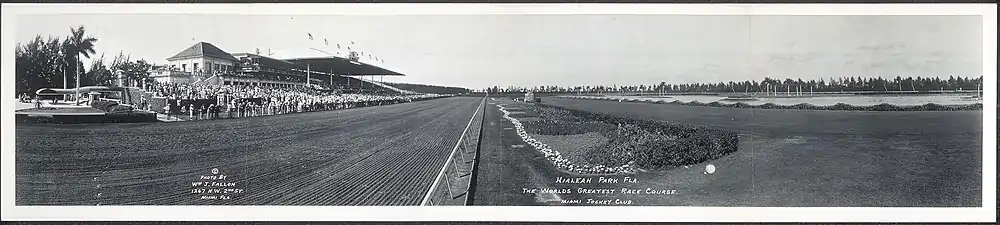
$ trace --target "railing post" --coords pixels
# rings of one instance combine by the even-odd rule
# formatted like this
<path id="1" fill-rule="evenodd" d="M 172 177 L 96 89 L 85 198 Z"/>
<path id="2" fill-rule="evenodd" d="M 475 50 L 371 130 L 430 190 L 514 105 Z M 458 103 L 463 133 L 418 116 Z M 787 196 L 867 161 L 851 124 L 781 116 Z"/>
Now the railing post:
<path id="1" fill-rule="evenodd" d="M 472 133 L 468 132 L 463 136 L 463 153 L 469 153 L 469 151 L 467 150 L 471 149 L 467 146 L 469 146 L 469 137 L 471 134 Z M 465 161 L 464 158 L 463 161 Z M 475 115 L 474 116 L 475 118 Z"/>
<path id="2" fill-rule="evenodd" d="M 475 169 L 474 165 L 469 174 L 464 174 L 456 161 L 454 154 L 459 153 L 464 165 L 466 158 L 465 154 L 469 153 L 470 143 L 469 137 L 473 135 L 470 131 L 472 131 L 472 125 L 476 118 L 482 110 L 485 114 L 485 105 L 486 99 L 484 96 L 465 129 L 463 130 L 459 140 L 456 144 L 439 174 L 431 184 L 420 205 L 435 205 L 433 199 L 440 183 L 440 179 L 445 179 L 446 188 L 448 188 L 448 192 L 449 198 L 454 199 L 456 198 L 451 183 L 447 164 L 456 164 L 452 166 L 459 178 L 468 175 L 472 175 Z M 473 188 L 473 184 L 471 179 L 470 183 L 466 186 L 465 199 L 467 205 L 470 192 Z M 481 137 L 482 121 L 480 119 L 480 132 L 476 134 Z M 460 147 L 463 148 L 461 152 L 458 151 Z M 475 151 L 478 158 L 478 149 Z"/>
<path id="3" fill-rule="evenodd" d="M 459 167 L 458 168 L 458 163 L 456 162 L 454 162 L 454 157 L 452 157 L 452 161 L 453 167 L 456 173 L 460 175 L 463 173 Z"/>
<path id="4" fill-rule="evenodd" d="M 454 198 L 453 191 L 452 193 L 452 188 L 450 184 L 450 179 L 447 178 L 447 171 L 445 174 L 445 179 L 447 190 L 448 188 L 449 199 Z"/>
<path id="5" fill-rule="evenodd" d="M 463 163 L 467 161 L 464 155 L 465 155 L 467 147 L 463 145 L 461 146 L 462 150 L 463 151 L 458 152 L 461 158 Z M 463 138 L 464 140 L 464 137 Z"/>
<path id="6" fill-rule="evenodd" d="M 483 130 L 485 129 L 485 123 L 486 109 L 485 102 L 488 97 L 488 92 L 483 100 L 484 108 L 481 115 L 480 124 L 476 137 L 477 137 L 475 149 L 475 154 L 473 158 L 475 162 L 472 166 L 470 173 L 469 183 L 470 183 L 466 193 L 467 193 L 465 203 L 465 205 L 475 205 L 474 200 L 474 196 L 476 192 L 476 184 L 478 180 L 478 162 L 480 159 L 480 152 L 482 145 Z"/>

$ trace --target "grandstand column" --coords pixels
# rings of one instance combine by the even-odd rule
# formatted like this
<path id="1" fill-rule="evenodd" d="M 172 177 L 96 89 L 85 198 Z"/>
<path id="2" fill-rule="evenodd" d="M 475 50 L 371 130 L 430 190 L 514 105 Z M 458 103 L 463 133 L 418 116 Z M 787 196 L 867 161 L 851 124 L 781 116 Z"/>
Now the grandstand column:
<path id="1" fill-rule="evenodd" d="M 310 69 L 310 64 L 307 63 L 307 72 L 306 70 L 307 74 L 306 85 L 308 86 L 310 82 L 310 73 L 311 67 Z"/>

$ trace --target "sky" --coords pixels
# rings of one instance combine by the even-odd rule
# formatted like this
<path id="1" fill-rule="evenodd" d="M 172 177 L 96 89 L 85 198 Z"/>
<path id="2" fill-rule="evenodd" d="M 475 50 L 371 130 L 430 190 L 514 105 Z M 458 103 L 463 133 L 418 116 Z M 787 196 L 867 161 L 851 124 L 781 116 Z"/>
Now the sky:
<path id="1" fill-rule="evenodd" d="M 850 76 L 874 77 L 919 76 L 927 77 L 968 76 L 982 75 L 983 23 L 979 16 L 858 16 L 698 15 L 303 15 L 171 14 L 81 14 L 21 15 L 16 17 L 16 40 L 21 43 L 32 40 L 36 35 L 66 37 L 72 27 L 83 25 L 88 34 L 98 39 L 95 50 L 108 61 L 121 52 L 159 64 L 165 63 L 167 58 L 200 41 L 209 42 L 231 53 L 271 50 L 276 58 L 314 57 L 337 53 L 336 43 L 345 48 L 353 40 L 352 49 L 383 58 L 384 63 L 362 58 L 364 62 L 406 74 L 402 77 L 385 77 L 384 81 L 479 88 L 495 86 L 582 85 L 631 85 L 660 83 L 723 82 L 770 78 L 815 79 Z"/>

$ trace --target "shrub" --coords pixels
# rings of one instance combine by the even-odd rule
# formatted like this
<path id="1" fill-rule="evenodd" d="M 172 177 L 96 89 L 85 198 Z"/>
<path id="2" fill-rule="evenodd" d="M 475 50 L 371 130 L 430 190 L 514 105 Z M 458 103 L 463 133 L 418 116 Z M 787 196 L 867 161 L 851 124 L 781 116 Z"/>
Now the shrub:
<path id="1" fill-rule="evenodd" d="M 917 110 L 946 110 L 947 108 L 948 107 L 932 103 L 928 103 L 926 104 L 914 107 L 913 108 Z"/>
<path id="2" fill-rule="evenodd" d="M 97 100 L 92 103 L 92 107 L 107 112 L 114 106 L 119 104 L 117 102 Z"/>
<path id="3" fill-rule="evenodd" d="M 636 162 L 637 166 L 648 168 L 661 168 L 687 164 L 691 164 L 696 163 L 695 157 L 689 153 L 697 152 L 691 150 L 689 145 L 682 141 L 654 140 L 639 145 Z"/>
<path id="4" fill-rule="evenodd" d="M 824 109 L 829 110 L 852 110 L 856 107 L 854 107 L 848 104 L 841 103 L 837 103 L 837 104 L 830 106 L 824 108 Z"/>
<path id="5" fill-rule="evenodd" d="M 685 105 L 694 106 L 704 106 L 707 104 L 703 103 L 702 103 L 698 101 L 691 101 L 693 102 L 689 102 Z"/>
<path id="6" fill-rule="evenodd" d="M 983 108 L 983 104 L 981 103 L 976 103 L 974 104 L 967 105 L 960 107 L 960 108 L 964 110 L 982 110 Z"/>
<path id="7" fill-rule="evenodd" d="M 902 111 L 901 107 L 890 104 L 884 103 L 883 103 L 876 105 L 872 106 L 864 107 L 867 111 Z"/>
<path id="8" fill-rule="evenodd" d="M 107 112 L 112 113 L 123 113 L 130 112 L 134 110 L 133 107 L 124 105 L 114 105 L 107 110 Z"/>
<path id="9" fill-rule="evenodd" d="M 773 103 L 766 103 L 759 106 L 758 106 L 759 108 L 768 109 L 776 109 L 780 108 L 780 106 Z"/>
<path id="10" fill-rule="evenodd" d="M 562 122 L 551 120 L 540 120 L 534 121 L 524 122 L 526 130 L 530 133 L 545 135 L 571 135 L 582 134 L 592 132 L 605 131 L 609 129 L 609 125 L 596 122 Z"/>
<path id="11" fill-rule="evenodd" d="M 794 109 L 807 110 L 811 110 L 818 109 L 820 108 L 816 106 L 811 104 L 805 103 L 801 103 L 788 107 Z"/>
<path id="12" fill-rule="evenodd" d="M 559 125 L 549 124 L 543 124 L 555 132 L 575 133 L 584 127 L 604 126 L 608 129 L 599 129 L 609 138 L 609 142 L 602 148 L 596 149 L 584 155 L 587 161 L 595 164 L 611 166 L 623 165 L 632 162 L 641 167 L 654 169 L 700 163 L 705 161 L 719 158 L 725 155 L 738 150 L 738 138 L 737 133 L 703 126 L 688 125 L 656 120 L 616 116 L 606 114 L 567 109 L 554 106 L 545 106 L 558 110 L 564 110 L 586 122 L 572 124 L 581 128 L 573 127 L 563 128 Z M 567 131 L 555 131 L 559 129 L 564 129 Z M 588 132 L 596 129 L 590 128 Z"/>
<path id="13" fill-rule="evenodd" d="M 736 103 L 728 105 L 731 107 L 738 108 L 752 108 L 753 106 L 742 102 L 738 102 Z"/>

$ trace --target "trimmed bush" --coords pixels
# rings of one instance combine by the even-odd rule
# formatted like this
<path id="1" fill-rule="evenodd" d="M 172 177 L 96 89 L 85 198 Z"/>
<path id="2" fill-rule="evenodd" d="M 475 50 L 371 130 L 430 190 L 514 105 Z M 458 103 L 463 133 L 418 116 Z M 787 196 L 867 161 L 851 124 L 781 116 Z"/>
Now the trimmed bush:
<path id="1" fill-rule="evenodd" d="M 566 111 L 588 122 L 572 124 L 581 127 L 599 127 L 603 124 L 611 129 L 601 129 L 609 139 L 609 143 L 604 147 L 588 153 L 586 157 L 588 162 L 601 165 L 616 166 L 633 162 L 640 167 L 655 169 L 695 164 L 718 158 L 738 150 L 738 137 L 737 133 L 709 127 L 680 124 L 663 121 L 626 117 L 569 109 L 553 106 L 543 105 L 543 107 Z M 568 133 L 584 132 L 581 128 L 573 127 L 561 132 Z M 560 129 L 561 125 L 543 124 L 555 130 Z M 586 132 L 591 132 L 597 129 L 590 128 Z"/>
<path id="2" fill-rule="evenodd" d="M 771 103 L 767 103 L 759 106 L 758 108 L 769 109 L 777 109 L 781 108 L 781 106 Z"/>
<path id="3" fill-rule="evenodd" d="M 867 111 L 900 111 L 904 110 L 901 107 L 885 103 L 882 103 L 877 105 L 866 107 L 865 107 Z"/>
<path id="4" fill-rule="evenodd" d="M 115 106 L 111 106 L 107 112 L 112 113 L 124 113 L 131 112 L 134 110 L 133 107 L 129 106 L 121 105 L 113 105 Z"/>
<path id="5" fill-rule="evenodd" d="M 805 103 L 801 103 L 789 107 L 789 108 L 794 109 L 809 110 L 813 110 L 820 109 L 820 107 L 811 104 Z"/>
<path id="6" fill-rule="evenodd" d="M 854 108 L 852 105 L 841 103 L 837 103 L 837 104 L 830 106 L 824 107 L 825 109 L 830 110 L 854 110 L 855 106 Z"/>
<path id="7" fill-rule="evenodd" d="M 738 102 L 733 104 L 728 105 L 729 107 L 740 108 L 752 108 L 753 106 L 742 102 Z"/>
<path id="8" fill-rule="evenodd" d="M 688 103 L 685 105 L 694 106 L 706 106 L 706 104 L 698 101 L 693 101 Z"/>
<path id="9" fill-rule="evenodd" d="M 913 108 L 913 109 L 922 110 L 932 110 L 937 111 L 941 110 L 945 110 L 948 108 L 945 106 L 932 103 L 928 103 L 926 104 L 914 107 Z"/>
<path id="10" fill-rule="evenodd" d="M 117 102 L 96 100 L 92 103 L 92 107 L 103 111 L 108 112 L 110 111 L 112 107 L 113 107 L 119 104 Z"/>

